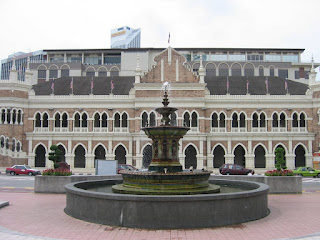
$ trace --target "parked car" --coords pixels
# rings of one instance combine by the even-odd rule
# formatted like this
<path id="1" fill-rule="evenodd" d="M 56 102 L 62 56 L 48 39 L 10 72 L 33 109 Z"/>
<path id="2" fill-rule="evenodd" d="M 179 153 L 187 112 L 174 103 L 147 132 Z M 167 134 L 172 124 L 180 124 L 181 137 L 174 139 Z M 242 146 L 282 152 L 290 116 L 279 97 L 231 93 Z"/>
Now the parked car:
<path id="1" fill-rule="evenodd" d="M 118 174 L 122 174 L 121 173 L 120 171 L 125 170 L 133 171 L 137 171 L 138 169 L 131 165 L 125 164 L 118 164 Z"/>
<path id="2" fill-rule="evenodd" d="M 225 175 L 248 175 L 249 173 L 254 174 L 254 170 L 245 168 L 240 165 L 236 164 L 224 164 L 219 168 L 220 174 Z"/>
<path id="3" fill-rule="evenodd" d="M 310 167 L 298 167 L 294 169 L 293 172 L 296 175 L 305 176 L 309 176 L 316 177 L 320 178 L 320 170 L 316 170 Z"/>
<path id="4" fill-rule="evenodd" d="M 13 167 L 7 168 L 6 169 L 6 173 L 8 173 L 12 175 L 26 174 L 30 176 L 37 175 L 41 175 L 41 172 L 39 170 L 33 169 L 27 165 L 14 165 Z"/>

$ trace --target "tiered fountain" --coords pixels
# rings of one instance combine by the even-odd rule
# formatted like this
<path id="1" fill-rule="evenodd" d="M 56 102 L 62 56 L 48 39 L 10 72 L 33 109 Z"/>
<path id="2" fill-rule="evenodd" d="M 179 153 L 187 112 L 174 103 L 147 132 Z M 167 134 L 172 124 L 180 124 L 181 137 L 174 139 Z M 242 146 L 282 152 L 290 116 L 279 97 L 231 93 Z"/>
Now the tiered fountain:
<path id="1" fill-rule="evenodd" d="M 211 171 L 189 169 L 183 171 L 178 157 L 179 149 L 179 141 L 187 132 L 190 128 L 186 127 L 170 126 L 170 115 L 176 111 L 176 108 L 168 107 L 169 103 L 168 99 L 167 88 L 165 88 L 164 98 L 162 103 L 164 107 L 156 108 L 155 110 L 162 115 L 161 126 L 145 127 L 142 129 L 152 141 L 152 161 L 148 168 L 148 172 L 130 171 L 122 171 L 123 180 L 123 184 L 115 185 L 112 188 L 113 192 L 118 193 L 149 195 L 181 195 L 204 194 L 215 193 L 220 192 L 220 187 L 209 183 L 208 181 Z"/>
<path id="2" fill-rule="evenodd" d="M 185 127 L 171 126 L 169 116 L 178 109 L 168 107 L 169 102 L 167 91 L 164 93 L 163 106 L 155 110 L 162 115 L 162 124 L 158 126 L 141 128 L 153 140 L 152 161 L 147 172 L 138 172 L 122 171 L 123 180 L 114 180 L 114 176 L 106 176 L 106 180 L 98 181 L 90 181 L 66 184 L 66 194 L 67 198 L 65 211 L 68 215 L 85 221 L 109 225 L 139 228 L 158 229 L 193 228 L 214 227 L 240 223 L 259 219 L 268 215 L 268 186 L 261 183 L 233 181 L 227 180 L 208 180 L 210 176 L 210 171 L 189 169 L 184 171 L 178 159 L 179 147 L 179 141 L 187 132 L 189 128 Z"/>

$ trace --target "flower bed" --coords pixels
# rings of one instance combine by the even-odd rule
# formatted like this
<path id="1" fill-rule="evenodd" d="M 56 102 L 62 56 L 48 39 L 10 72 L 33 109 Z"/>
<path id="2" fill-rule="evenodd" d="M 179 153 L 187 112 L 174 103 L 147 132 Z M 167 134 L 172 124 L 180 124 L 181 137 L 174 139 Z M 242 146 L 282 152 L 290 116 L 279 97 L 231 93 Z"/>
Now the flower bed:
<path id="1" fill-rule="evenodd" d="M 44 170 L 42 174 L 43 175 L 59 176 L 68 176 L 72 175 L 72 171 L 71 171 L 67 169 L 46 169 L 48 170 Z"/>
<path id="2" fill-rule="evenodd" d="M 265 175 L 268 176 L 294 176 L 294 173 L 290 170 L 272 170 L 274 171 L 269 171 L 265 172 Z"/>

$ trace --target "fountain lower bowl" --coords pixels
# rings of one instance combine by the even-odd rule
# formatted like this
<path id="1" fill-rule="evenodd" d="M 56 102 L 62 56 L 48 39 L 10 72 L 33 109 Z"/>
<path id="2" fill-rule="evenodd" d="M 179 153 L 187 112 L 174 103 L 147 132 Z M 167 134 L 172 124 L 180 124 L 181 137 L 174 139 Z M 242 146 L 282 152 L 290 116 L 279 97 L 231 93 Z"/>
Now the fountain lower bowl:
<path id="1" fill-rule="evenodd" d="M 142 172 L 122 171 L 123 183 L 124 184 L 120 184 L 112 186 L 113 192 L 118 193 L 127 194 L 150 195 L 182 195 L 205 194 L 216 193 L 220 192 L 220 187 L 216 185 L 208 183 L 208 180 L 210 176 L 211 171 L 203 171 L 199 170 L 191 171 L 185 171 L 179 172 L 170 172 L 166 173 L 162 172 Z"/>
<path id="2" fill-rule="evenodd" d="M 241 181 L 219 180 L 209 180 L 210 183 L 222 186 L 226 185 L 240 187 L 244 189 L 238 192 L 191 195 L 143 195 L 121 194 L 109 192 L 94 192 L 92 188 L 104 187 L 122 183 L 120 180 L 104 180 L 100 181 L 91 181 L 72 183 L 66 185 L 66 205 L 65 212 L 72 217 L 89 222 L 114 226 L 119 226 L 135 228 L 156 229 L 177 229 L 215 227 L 242 223 L 259 219 L 269 215 L 268 202 L 268 185 L 260 183 Z"/>

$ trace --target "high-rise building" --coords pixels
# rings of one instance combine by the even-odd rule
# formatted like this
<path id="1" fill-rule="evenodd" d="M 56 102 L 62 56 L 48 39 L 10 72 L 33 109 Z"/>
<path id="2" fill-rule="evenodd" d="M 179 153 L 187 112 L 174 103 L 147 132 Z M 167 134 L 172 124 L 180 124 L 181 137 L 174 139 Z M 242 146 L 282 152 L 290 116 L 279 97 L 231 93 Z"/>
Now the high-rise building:
<path id="1" fill-rule="evenodd" d="M 122 49 L 133 48 L 140 48 L 141 34 L 141 30 L 140 28 L 136 29 L 133 29 L 127 26 L 126 26 L 115 29 L 111 29 L 111 48 L 118 48 Z"/>

